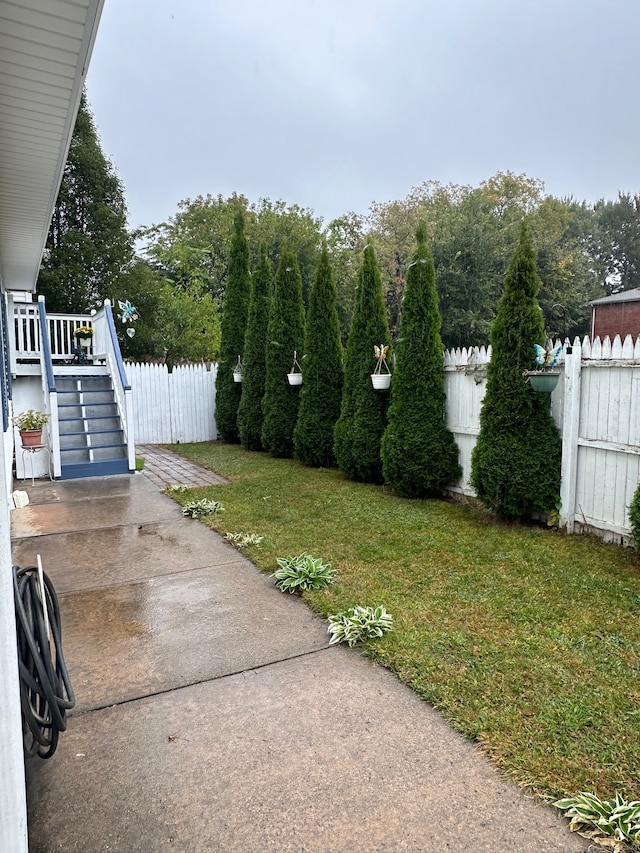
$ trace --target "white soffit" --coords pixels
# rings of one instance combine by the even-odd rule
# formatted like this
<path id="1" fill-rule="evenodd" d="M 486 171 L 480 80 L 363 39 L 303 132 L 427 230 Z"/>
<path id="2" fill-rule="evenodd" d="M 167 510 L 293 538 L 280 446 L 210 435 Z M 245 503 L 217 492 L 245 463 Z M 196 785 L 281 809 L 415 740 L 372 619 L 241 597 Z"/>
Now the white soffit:
<path id="1" fill-rule="evenodd" d="M 5 290 L 34 290 L 51 217 L 62 175 L 89 60 L 104 0 L 0 0 L 0 283 Z"/>

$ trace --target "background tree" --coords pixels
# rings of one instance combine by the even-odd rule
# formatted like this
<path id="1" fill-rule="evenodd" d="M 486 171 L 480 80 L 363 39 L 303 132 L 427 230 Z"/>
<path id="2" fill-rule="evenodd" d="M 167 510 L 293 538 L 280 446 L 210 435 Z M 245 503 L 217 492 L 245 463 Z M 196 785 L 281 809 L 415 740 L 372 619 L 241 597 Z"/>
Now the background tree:
<path id="1" fill-rule="evenodd" d="M 102 152 L 93 118 L 83 92 L 65 167 L 48 234 L 37 286 L 38 293 L 44 294 L 48 311 L 83 313 L 99 306 L 104 298 L 117 287 L 118 279 L 132 258 L 132 241 L 126 229 L 126 209 L 123 188 L 113 166 Z"/>
<path id="2" fill-rule="evenodd" d="M 325 231 L 325 242 L 327 246 L 336 285 L 336 305 L 340 324 L 342 344 L 346 345 L 352 316 L 358 277 L 358 272 L 361 262 L 362 252 L 367 242 L 364 226 L 364 217 L 351 212 L 330 222 Z"/>
<path id="3" fill-rule="evenodd" d="M 171 370 L 176 363 L 183 362 L 216 361 L 219 355 L 220 335 L 220 315 L 219 300 L 213 297 L 202 280 L 196 275 L 189 277 L 185 265 L 174 263 L 174 257 L 165 266 L 156 259 L 151 262 L 137 257 L 119 280 L 116 289 L 109 294 L 116 314 L 118 301 L 130 301 L 138 310 L 139 318 L 133 325 L 135 336 L 131 339 L 126 333 L 127 326 L 117 326 L 121 350 L 125 358 L 132 360 L 162 359 Z"/>
<path id="4" fill-rule="evenodd" d="M 160 271 L 154 268 L 144 259 L 137 257 L 119 280 L 116 287 L 109 295 L 113 306 L 114 318 L 118 313 L 118 301 L 129 301 L 137 308 L 139 319 L 131 325 L 135 330 L 135 337 L 129 337 L 126 333 L 127 325 L 116 322 L 119 341 L 123 356 L 130 360 L 144 361 L 148 358 L 160 358 L 164 355 L 158 327 L 158 313 L 163 289 L 168 286 L 168 281 Z"/>
<path id="5" fill-rule="evenodd" d="M 250 305 L 244 346 L 242 391 L 238 412 L 238 427 L 240 440 L 245 449 L 257 451 L 262 450 L 262 433 L 263 421 L 262 402 L 265 391 L 266 362 L 267 322 L 269 315 L 272 286 L 272 275 L 271 264 L 267 255 L 266 244 L 262 242 L 260 260 L 252 276 Z"/>
<path id="6" fill-rule="evenodd" d="M 178 205 L 178 212 L 166 222 L 155 225 L 143 231 L 142 236 L 147 242 L 146 251 L 150 258 L 164 268 L 176 284 L 193 283 L 194 276 L 216 297 L 222 301 L 229 269 L 231 245 L 234 232 L 234 218 L 239 211 L 244 212 L 246 221 L 249 202 L 244 196 L 233 193 L 228 197 L 207 195 L 181 201 Z"/>
<path id="7" fill-rule="evenodd" d="M 433 258 L 427 244 L 426 223 L 421 223 L 416 232 L 418 246 L 407 271 L 389 412 L 389 421 L 381 442 L 381 451 L 384 479 L 399 494 L 409 497 L 439 496 L 445 486 L 455 482 L 461 474 L 458 458 L 459 452 L 453 435 L 446 427 L 446 402 L 444 388 L 444 362 Z"/>
<path id="8" fill-rule="evenodd" d="M 304 344 L 304 310 L 302 300 L 302 283 L 296 255 L 285 247 L 282 253 L 276 274 L 274 292 L 271 304 L 267 332 L 265 394 L 263 400 L 263 419 L 262 443 L 265 450 L 275 457 L 292 457 L 294 447 L 293 436 L 298 414 L 300 388 L 289 386 L 287 374 L 290 370 L 295 350 L 301 358 Z"/>
<path id="9" fill-rule="evenodd" d="M 487 388 L 480 415 L 480 432 L 472 456 L 471 482 L 481 500 L 492 509 L 505 517 L 516 518 L 549 511 L 556 505 L 560 488 L 561 439 L 550 412 L 550 395 L 537 393 L 524 380 L 522 372 L 535 366 L 534 343 L 545 344 L 545 338 L 542 314 L 536 298 L 540 283 L 536 270 L 535 254 L 528 229 L 523 222 L 519 241 L 505 277 L 505 288 L 491 332 L 492 354 L 487 373 Z"/>
<path id="10" fill-rule="evenodd" d="M 216 380 L 216 424 L 221 437 L 227 442 L 239 442 L 237 416 L 242 384 L 234 382 L 232 371 L 239 357 L 243 356 L 250 292 L 249 247 L 244 231 L 244 214 L 238 209 L 234 218 L 234 232 L 230 251 L 228 275 L 225 292 L 221 329 L 220 355 Z"/>
<path id="11" fill-rule="evenodd" d="M 284 246 L 296 256 L 301 276 L 303 303 L 306 307 L 322 240 L 321 235 L 322 220 L 315 217 L 312 211 L 295 205 L 288 205 L 282 200 L 274 202 L 266 198 L 261 198 L 258 203 L 250 207 L 250 220 L 247 230 L 250 241 L 256 248 L 264 241 L 267 246 L 267 252 L 272 264 L 272 269 L 276 268 Z"/>
<path id="12" fill-rule="evenodd" d="M 326 244 L 321 253 L 314 282 L 310 293 L 305 334 L 304 359 L 302 363 L 303 384 L 300 390 L 300 401 L 298 418 L 294 432 L 294 455 L 306 465 L 318 467 L 331 467 L 335 462 L 333 447 L 333 436 L 335 425 L 340 415 L 343 375 L 343 350 L 341 341 L 339 320 L 336 308 L 336 289 Z"/>
<path id="13" fill-rule="evenodd" d="M 600 200 L 594 208 L 597 225 L 593 243 L 593 253 L 599 262 L 603 274 L 601 284 L 605 291 L 599 295 L 609 295 L 619 291 L 640 287 L 640 196 L 620 193 L 616 202 Z"/>
<path id="14" fill-rule="evenodd" d="M 380 442 L 385 428 L 389 395 L 373 389 L 370 376 L 375 365 L 374 345 L 390 345 L 390 335 L 387 321 L 380 274 L 373 247 L 366 246 L 360 272 L 345 360 L 345 374 L 340 416 L 335 428 L 334 439 L 334 450 L 338 466 L 351 479 L 377 483 L 382 481 L 382 465 L 380 455 Z"/>
<path id="15" fill-rule="evenodd" d="M 558 326 L 558 315 L 553 306 L 560 302 L 565 309 L 567 332 L 572 335 L 588 331 L 589 300 L 596 297 L 594 263 L 587 239 L 586 211 L 571 200 L 560 200 L 545 196 L 543 182 L 507 172 L 497 174 L 476 188 L 427 182 L 412 190 L 403 201 L 372 206 L 367 223 L 380 263 L 385 297 L 392 333 L 396 336 L 407 267 L 412 250 L 412 237 L 419 220 L 426 221 L 434 258 L 442 324 L 442 338 L 446 347 L 487 344 L 507 268 L 522 219 L 526 215 L 539 248 L 540 300 L 548 326 Z"/>

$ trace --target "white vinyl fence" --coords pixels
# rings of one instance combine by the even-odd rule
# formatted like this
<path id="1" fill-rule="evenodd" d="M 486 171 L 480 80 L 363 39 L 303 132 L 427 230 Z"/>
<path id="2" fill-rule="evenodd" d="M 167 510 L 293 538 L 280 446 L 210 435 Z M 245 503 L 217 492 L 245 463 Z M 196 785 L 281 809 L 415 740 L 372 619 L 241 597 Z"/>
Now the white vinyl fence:
<path id="1" fill-rule="evenodd" d="M 126 364 L 126 372 L 133 391 L 133 405 L 136 443 L 141 444 L 211 441 L 217 438 L 215 418 L 215 381 L 217 366 L 201 364 L 176 366 L 170 374 L 166 365 L 133 363 Z"/>
<path id="2" fill-rule="evenodd" d="M 611 540 L 628 541 L 630 534 L 628 508 L 640 478 L 640 337 L 635 343 L 629 335 L 623 343 L 618 336 L 613 340 L 575 340 L 571 354 L 563 354 L 560 380 L 551 397 L 552 414 L 561 432 L 563 443 L 561 500 L 561 524 L 569 532 L 591 530 Z M 471 470 L 471 455 L 479 429 L 479 414 L 486 387 L 486 366 L 490 358 L 490 349 L 464 348 L 445 352 L 445 386 L 447 397 L 447 421 L 458 442 L 463 475 L 451 491 L 473 495 L 469 481 Z"/>

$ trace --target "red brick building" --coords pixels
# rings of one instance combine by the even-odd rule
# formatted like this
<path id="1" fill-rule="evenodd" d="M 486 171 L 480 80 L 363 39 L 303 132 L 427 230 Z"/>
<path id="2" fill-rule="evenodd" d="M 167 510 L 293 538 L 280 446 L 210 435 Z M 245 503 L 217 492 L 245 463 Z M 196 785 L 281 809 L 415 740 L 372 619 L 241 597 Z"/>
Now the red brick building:
<path id="1" fill-rule="evenodd" d="M 592 311 L 591 320 L 591 337 L 592 341 L 597 335 L 602 341 L 606 335 L 613 341 L 615 335 L 619 335 L 623 342 L 628 334 L 635 340 L 640 334 L 640 287 L 618 293 L 590 302 Z"/>

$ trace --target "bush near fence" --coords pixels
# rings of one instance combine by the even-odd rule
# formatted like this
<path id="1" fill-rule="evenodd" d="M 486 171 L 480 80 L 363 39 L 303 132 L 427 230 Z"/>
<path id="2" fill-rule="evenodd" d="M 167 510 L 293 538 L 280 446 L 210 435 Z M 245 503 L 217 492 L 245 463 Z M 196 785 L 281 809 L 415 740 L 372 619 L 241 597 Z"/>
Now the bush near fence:
<path id="1" fill-rule="evenodd" d="M 571 354 L 561 357 L 561 378 L 551 398 L 552 414 L 563 438 L 561 502 L 561 523 L 569 532 L 592 531 L 609 540 L 630 544 L 629 508 L 640 476 L 640 337 L 635 341 L 628 335 L 623 342 L 617 336 L 613 341 L 587 338 L 574 340 Z M 470 495 L 475 494 L 469 484 L 471 454 L 479 429 L 479 416 L 485 389 L 486 366 L 490 359 L 490 348 L 454 349 L 445 353 L 445 388 L 447 396 L 447 421 L 458 442 L 463 475 L 450 491 Z"/>
<path id="2" fill-rule="evenodd" d="M 631 543 L 629 507 L 640 478 L 640 341 L 627 336 L 625 340 L 575 339 L 572 354 L 560 357 L 561 378 L 551 400 L 552 413 L 563 439 L 561 524 L 570 532 L 595 531 L 607 540 Z M 171 374 L 163 364 L 128 364 L 127 371 L 133 390 L 136 439 L 139 444 L 210 441 L 217 438 L 215 422 L 215 383 L 216 365 L 197 365 L 177 366 Z M 463 476 L 449 491 L 470 496 L 475 494 L 469 484 L 472 451 L 479 429 L 479 416 L 486 385 L 486 369 L 491 353 L 490 347 L 457 349 L 445 352 L 444 378 L 447 401 L 447 425 L 454 434 L 459 447 Z"/>

